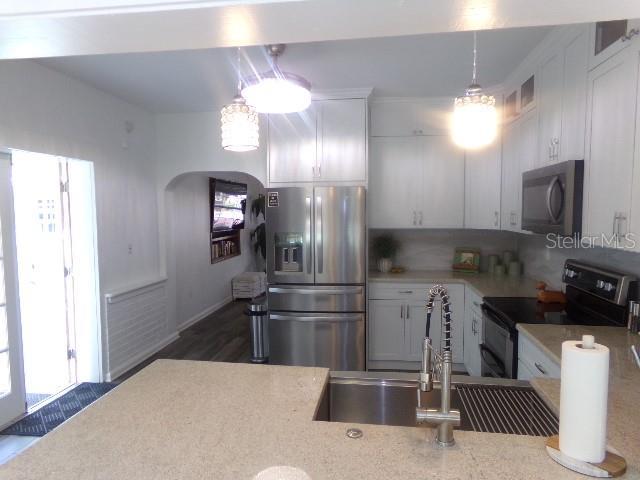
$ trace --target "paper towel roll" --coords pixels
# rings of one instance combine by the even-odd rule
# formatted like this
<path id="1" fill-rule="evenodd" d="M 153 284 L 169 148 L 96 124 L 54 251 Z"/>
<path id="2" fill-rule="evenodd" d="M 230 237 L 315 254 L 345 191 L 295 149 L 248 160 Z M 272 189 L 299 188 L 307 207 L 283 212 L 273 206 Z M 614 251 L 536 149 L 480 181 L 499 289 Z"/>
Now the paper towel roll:
<path id="1" fill-rule="evenodd" d="M 565 341 L 562 345 L 561 374 L 561 391 L 559 441 L 560 451 L 572 458 L 592 463 L 598 463 L 604 461 L 606 450 L 607 405 L 608 388 L 609 350 L 606 346 L 594 343 L 592 336 L 584 335 L 582 341 Z"/>

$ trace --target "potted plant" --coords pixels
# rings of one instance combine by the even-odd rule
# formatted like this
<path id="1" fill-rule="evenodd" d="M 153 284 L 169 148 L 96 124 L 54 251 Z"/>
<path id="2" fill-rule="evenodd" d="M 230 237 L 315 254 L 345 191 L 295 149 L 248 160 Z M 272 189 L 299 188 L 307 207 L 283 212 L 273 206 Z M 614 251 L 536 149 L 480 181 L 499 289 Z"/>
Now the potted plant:
<path id="1" fill-rule="evenodd" d="M 255 229 L 251 231 L 250 235 L 254 250 L 256 254 L 256 265 L 258 261 L 261 257 L 263 267 L 266 260 L 266 238 L 265 221 L 257 225 Z M 258 197 L 253 200 L 251 204 L 251 214 L 254 219 L 258 220 L 261 215 L 264 221 L 265 218 L 265 196 L 259 193 Z M 258 269 L 265 271 L 265 268 L 260 269 L 257 264 Z"/>
<path id="2" fill-rule="evenodd" d="M 392 259 L 399 249 L 399 242 L 390 234 L 384 234 L 374 238 L 372 244 L 373 253 L 377 261 L 378 270 L 383 273 L 387 273 L 391 270 L 393 263 Z"/>

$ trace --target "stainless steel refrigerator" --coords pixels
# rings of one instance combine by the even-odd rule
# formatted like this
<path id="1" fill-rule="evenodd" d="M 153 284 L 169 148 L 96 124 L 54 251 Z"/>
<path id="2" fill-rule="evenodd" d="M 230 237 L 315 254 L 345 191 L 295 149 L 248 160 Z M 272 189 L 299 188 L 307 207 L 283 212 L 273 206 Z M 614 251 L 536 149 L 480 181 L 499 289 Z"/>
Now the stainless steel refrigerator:
<path id="1" fill-rule="evenodd" d="M 277 364 L 327 367 L 333 370 L 365 370 L 365 320 L 366 230 L 365 187 L 289 187 L 267 190 L 266 226 L 270 356 L 270 362 Z"/>

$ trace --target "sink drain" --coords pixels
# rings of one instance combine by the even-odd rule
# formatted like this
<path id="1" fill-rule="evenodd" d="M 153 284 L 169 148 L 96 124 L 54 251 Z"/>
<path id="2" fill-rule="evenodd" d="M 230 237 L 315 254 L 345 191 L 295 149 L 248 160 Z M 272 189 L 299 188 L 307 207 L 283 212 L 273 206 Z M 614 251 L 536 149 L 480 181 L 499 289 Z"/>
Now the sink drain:
<path id="1" fill-rule="evenodd" d="M 347 437 L 354 439 L 358 439 L 362 437 L 363 437 L 363 431 L 359 429 L 355 428 L 348 428 L 346 432 Z"/>

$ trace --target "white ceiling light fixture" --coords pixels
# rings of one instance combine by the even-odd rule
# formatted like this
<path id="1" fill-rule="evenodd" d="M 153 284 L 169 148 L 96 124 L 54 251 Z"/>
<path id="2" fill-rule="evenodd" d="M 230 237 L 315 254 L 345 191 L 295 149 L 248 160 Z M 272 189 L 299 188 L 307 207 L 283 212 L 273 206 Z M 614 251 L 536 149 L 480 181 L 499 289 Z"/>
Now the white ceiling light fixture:
<path id="1" fill-rule="evenodd" d="M 225 150 L 237 152 L 245 152 L 255 150 L 259 147 L 259 121 L 258 114 L 253 106 L 247 104 L 241 93 L 242 80 L 241 79 L 240 50 L 238 47 L 238 78 L 237 93 L 231 104 L 225 105 L 221 111 L 221 142 L 222 146 Z"/>
<path id="2" fill-rule="evenodd" d="M 494 96 L 485 94 L 477 81 L 477 35 L 474 31 L 473 68 L 472 84 L 465 91 L 464 95 L 455 98 L 452 120 L 451 131 L 452 138 L 455 144 L 466 149 L 476 149 L 484 147 L 493 142 L 497 136 L 498 120 Z"/>
<path id="3" fill-rule="evenodd" d="M 277 59 L 285 50 L 285 44 L 266 45 L 267 52 L 273 60 L 271 70 L 245 79 L 242 95 L 248 104 L 254 106 L 259 113 L 290 113 L 303 111 L 308 108 L 311 102 L 311 84 L 301 76 L 279 70 Z"/>

